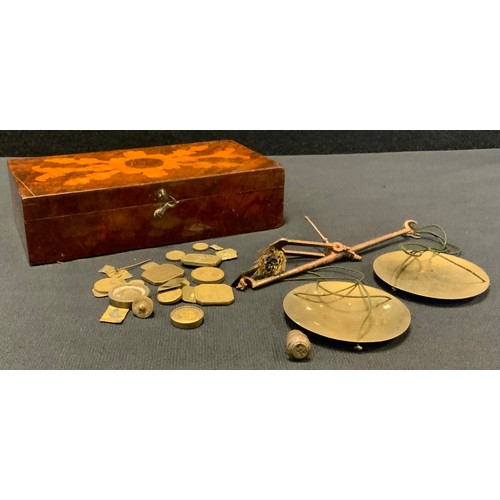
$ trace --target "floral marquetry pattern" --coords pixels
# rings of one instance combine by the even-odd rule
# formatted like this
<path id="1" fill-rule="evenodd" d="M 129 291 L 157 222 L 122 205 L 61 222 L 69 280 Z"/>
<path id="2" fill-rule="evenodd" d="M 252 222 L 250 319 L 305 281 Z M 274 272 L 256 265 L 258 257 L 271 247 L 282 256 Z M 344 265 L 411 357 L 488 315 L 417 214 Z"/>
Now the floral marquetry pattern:
<path id="1" fill-rule="evenodd" d="M 34 158 L 18 160 L 17 177 L 35 196 L 44 194 L 122 186 L 216 175 L 269 167 L 269 163 L 265 158 L 242 146 L 231 141 L 218 141 L 175 146 L 169 146 L 108 152 Z"/>

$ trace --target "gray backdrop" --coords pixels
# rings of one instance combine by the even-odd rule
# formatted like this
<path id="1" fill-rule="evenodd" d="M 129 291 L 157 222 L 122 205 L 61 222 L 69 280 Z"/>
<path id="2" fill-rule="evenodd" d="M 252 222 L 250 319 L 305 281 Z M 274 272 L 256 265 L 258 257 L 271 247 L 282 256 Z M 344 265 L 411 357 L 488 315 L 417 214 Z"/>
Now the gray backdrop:
<path id="1" fill-rule="evenodd" d="M 205 322 L 199 329 L 183 331 L 170 326 L 169 313 L 174 306 L 157 306 L 154 318 L 140 320 L 130 313 L 122 325 L 100 324 L 99 318 L 106 308 L 106 299 L 95 299 L 91 293 L 92 284 L 102 276 L 96 271 L 106 263 L 121 266 L 149 258 L 163 263 L 165 252 L 172 249 L 190 250 L 188 243 L 30 268 L 13 221 L 6 160 L 0 160 L 0 257 L 0 367 L 4 369 L 496 369 L 500 367 L 500 340 L 498 332 L 498 230 L 500 166 L 500 150 L 273 157 L 286 168 L 285 227 L 275 230 L 216 239 L 212 242 L 236 248 L 240 258 L 222 264 L 228 283 L 252 264 L 259 251 L 279 237 L 318 239 L 303 217 L 309 215 L 330 240 L 353 244 L 400 228 L 404 219 L 415 219 L 422 225 L 436 222 L 445 228 L 451 241 L 462 247 L 463 257 L 483 267 L 490 276 L 492 284 L 489 291 L 477 298 L 456 302 L 431 301 L 398 293 L 412 313 L 410 331 L 396 340 L 372 346 L 360 353 L 353 351 L 351 345 L 312 335 L 313 357 L 305 362 L 290 362 L 284 351 L 286 334 L 293 326 L 283 312 L 282 302 L 285 294 L 301 283 L 280 283 L 262 289 L 236 293 L 235 303 L 229 306 L 205 307 Z M 383 287 L 373 276 L 372 263 L 377 255 L 398 248 L 395 244 L 365 253 L 362 262 L 346 264 L 363 272 L 368 285 Z M 133 270 L 134 277 L 139 277 L 139 270 Z"/>

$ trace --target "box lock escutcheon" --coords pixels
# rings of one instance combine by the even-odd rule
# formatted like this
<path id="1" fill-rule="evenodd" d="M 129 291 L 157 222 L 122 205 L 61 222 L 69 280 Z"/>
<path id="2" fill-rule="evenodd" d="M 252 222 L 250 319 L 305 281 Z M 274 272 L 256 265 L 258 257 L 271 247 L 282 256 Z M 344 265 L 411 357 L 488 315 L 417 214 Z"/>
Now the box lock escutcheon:
<path id="1" fill-rule="evenodd" d="M 176 206 L 178 202 L 173 196 L 169 195 L 165 189 L 162 188 L 157 191 L 156 196 L 158 201 L 163 202 L 163 205 L 155 210 L 153 214 L 153 218 L 162 218 L 166 211 Z"/>

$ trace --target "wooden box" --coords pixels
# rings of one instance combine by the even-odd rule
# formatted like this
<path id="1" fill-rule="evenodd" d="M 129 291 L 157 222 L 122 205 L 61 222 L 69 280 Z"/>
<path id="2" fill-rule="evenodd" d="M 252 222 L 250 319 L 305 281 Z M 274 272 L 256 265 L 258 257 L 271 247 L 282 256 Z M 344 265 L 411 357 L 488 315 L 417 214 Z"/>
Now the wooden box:
<path id="1" fill-rule="evenodd" d="M 183 145 L 35 158 L 11 159 L 9 165 L 12 195 L 17 224 L 31 265 L 37 265 L 196 240 L 211 240 L 218 237 L 275 228 L 283 225 L 284 181 L 284 168 L 274 161 L 232 141 L 216 141 Z"/>

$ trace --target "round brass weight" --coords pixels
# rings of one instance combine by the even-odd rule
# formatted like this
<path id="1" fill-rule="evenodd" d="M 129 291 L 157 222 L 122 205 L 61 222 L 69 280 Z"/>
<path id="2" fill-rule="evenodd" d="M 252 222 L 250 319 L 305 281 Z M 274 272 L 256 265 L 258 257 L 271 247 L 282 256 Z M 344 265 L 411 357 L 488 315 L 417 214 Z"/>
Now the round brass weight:
<path id="1" fill-rule="evenodd" d="M 118 285 L 125 283 L 125 280 L 118 278 L 103 278 L 94 283 L 93 289 L 100 294 L 107 295 L 112 288 Z"/>
<path id="2" fill-rule="evenodd" d="M 163 291 L 158 293 L 157 299 L 160 304 L 174 304 L 180 301 L 182 297 L 183 293 L 182 288 L 177 288 L 169 290 Z"/>
<path id="3" fill-rule="evenodd" d="M 144 296 L 149 296 L 150 291 L 147 286 L 138 284 L 122 283 L 112 288 L 109 292 L 109 303 L 115 307 L 131 309 L 133 301 Z"/>
<path id="4" fill-rule="evenodd" d="M 373 268 L 376 275 L 382 280 L 394 288 L 417 295 L 429 298 L 451 300 L 466 299 L 479 295 L 488 289 L 490 282 L 488 275 L 478 266 L 460 257 L 428 251 L 423 252 L 420 256 L 411 256 L 400 250 L 381 255 L 374 261 Z"/>
<path id="5" fill-rule="evenodd" d="M 207 243 L 203 242 L 197 242 L 192 245 L 192 248 L 196 251 L 197 251 L 201 252 L 206 250 L 210 247 L 209 246 Z"/>
<path id="6" fill-rule="evenodd" d="M 147 318 L 151 316 L 154 310 L 154 305 L 152 300 L 149 297 L 146 296 L 135 299 L 132 304 L 132 310 L 135 316 L 142 319 Z"/>
<path id="7" fill-rule="evenodd" d="M 211 267 L 200 267 L 193 270 L 191 274 L 191 278 L 198 284 L 218 284 L 224 281 L 225 274 L 223 270 L 219 268 L 210 266 Z"/>
<path id="8" fill-rule="evenodd" d="M 173 250 L 168 252 L 167 252 L 165 256 L 167 260 L 174 261 L 179 261 L 185 256 L 185 252 L 178 250 Z"/>
<path id="9" fill-rule="evenodd" d="M 202 324 L 204 317 L 204 313 L 202 309 L 198 307 L 194 306 L 182 306 L 175 309 L 171 312 L 170 317 L 172 324 L 178 328 L 183 329 L 191 329 L 196 328 Z"/>

